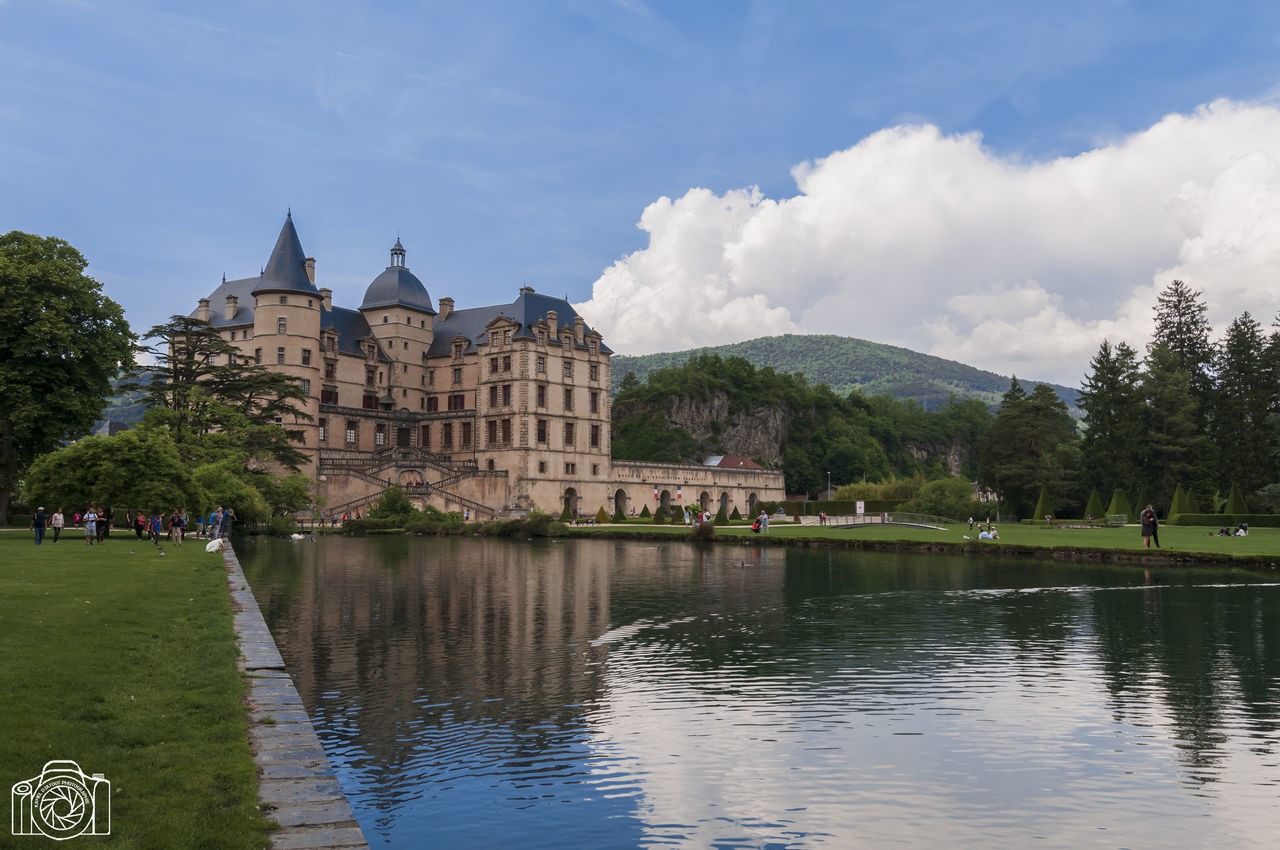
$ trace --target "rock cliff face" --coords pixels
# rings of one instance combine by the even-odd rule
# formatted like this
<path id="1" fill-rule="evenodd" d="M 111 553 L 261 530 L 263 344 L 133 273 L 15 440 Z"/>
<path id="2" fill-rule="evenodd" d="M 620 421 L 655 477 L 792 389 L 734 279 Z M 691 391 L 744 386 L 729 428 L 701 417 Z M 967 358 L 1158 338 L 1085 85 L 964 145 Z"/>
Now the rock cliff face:
<path id="1" fill-rule="evenodd" d="M 670 397 L 666 399 L 663 414 L 671 424 L 685 429 L 690 435 L 713 447 L 715 453 L 734 454 L 756 459 L 766 465 L 777 467 L 781 465 L 783 443 L 786 437 L 788 421 L 785 413 L 777 408 L 762 406 L 746 412 L 731 413 L 728 397 L 720 393 L 713 393 L 709 400 L 697 400 L 685 397 Z M 689 461 L 699 461 L 703 458 L 690 458 Z"/>
<path id="2" fill-rule="evenodd" d="M 956 442 L 946 445 L 927 443 L 908 442 L 904 444 L 904 448 L 919 465 L 927 465 L 933 458 L 939 458 L 950 475 L 959 476 L 963 474 L 964 466 L 970 455 L 972 448 L 966 444 Z"/>

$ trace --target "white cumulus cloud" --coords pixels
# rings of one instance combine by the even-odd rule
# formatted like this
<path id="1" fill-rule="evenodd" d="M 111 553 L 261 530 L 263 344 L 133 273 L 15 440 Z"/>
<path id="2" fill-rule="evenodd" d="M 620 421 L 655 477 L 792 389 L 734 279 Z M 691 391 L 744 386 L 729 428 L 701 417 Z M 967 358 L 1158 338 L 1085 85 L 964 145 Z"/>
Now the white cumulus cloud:
<path id="1" fill-rule="evenodd" d="M 695 187 L 678 199 L 660 198 L 645 209 L 638 226 L 650 236 L 648 246 L 615 262 L 594 284 L 592 298 L 577 307 L 617 352 L 638 353 L 712 345 L 785 332 L 835 333 L 901 345 L 998 371 L 1077 384 L 1103 337 L 1142 345 L 1149 335 L 1155 294 L 1175 277 L 1204 292 L 1216 330 L 1246 309 L 1267 323 L 1280 307 L 1280 288 L 1273 283 L 1280 261 L 1280 108 L 1220 100 L 1188 114 L 1169 115 L 1150 128 L 1076 156 L 1040 162 L 995 154 L 974 134 L 944 135 L 934 126 L 898 126 L 874 133 L 850 148 L 793 168 L 797 194 L 771 200 L 752 187 L 719 194 Z"/>

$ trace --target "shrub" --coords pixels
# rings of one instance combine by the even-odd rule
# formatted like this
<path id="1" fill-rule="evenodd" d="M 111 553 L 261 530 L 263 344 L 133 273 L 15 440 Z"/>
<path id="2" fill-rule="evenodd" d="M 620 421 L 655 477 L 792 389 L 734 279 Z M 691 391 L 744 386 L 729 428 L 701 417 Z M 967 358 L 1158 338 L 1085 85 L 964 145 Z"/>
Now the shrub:
<path id="1" fill-rule="evenodd" d="M 407 518 L 416 512 L 404 489 L 398 486 L 393 486 L 385 489 L 380 499 L 374 503 L 368 512 L 368 517 L 376 519 L 392 517 Z"/>
<path id="2" fill-rule="evenodd" d="M 615 504 L 615 510 L 611 520 L 614 523 L 625 523 L 626 518 L 620 501 Z"/>
<path id="3" fill-rule="evenodd" d="M 294 518 L 290 516 L 280 515 L 276 515 L 269 518 L 266 528 L 266 533 L 273 536 L 282 537 L 290 535 L 297 532 L 298 528 L 297 524 Z"/>
<path id="4" fill-rule="evenodd" d="M 1095 486 L 1091 491 L 1088 499 L 1085 511 L 1085 516 L 1100 519 L 1104 516 L 1104 509 L 1098 489 Z"/>
<path id="5" fill-rule="evenodd" d="M 1116 488 L 1113 492 L 1112 498 L 1106 512 L 1108 516 L 1113 515 L 1123 515 L 1127 517 L 1130 522 L 1135 521 L 1134 513 L 1124 489 Z"/>
<path id="6" fill-rule="evenodd" d="M 647 502 L 643 507 L 643 508 L 639 516 L 642 518 L 652 518 L 652 514 L 650 511 Z"/>
<path id="7" fill-rule="evenodd" d="M 654 522 L 657 524 L 665 524 L 667 521 L 667 512 L 661 506 L 654 511 Z"/>
<path id="8" fill-rule="evenodd" d="M 559 522 L 566 523 L 573 521 L 573 516 L 567 501 L 559 517 Z"/>
<path id="9" fill-rule="evenodd" d="M 595 519 L 597 523 L 603 524 L 609 521 L 609 516 L 602 505 L 598 510 Z"/>
<path id="10" fill-rule="evenodd" d="M 713 520 L 714 525 L 724 526 L 729 524 L 729 518 L 723 505 L 721 505 Z"/>
<path id="11" fill-rule="evenodd" d="M 1052 515 L 1053 511 L 1052 502 L 1049 496 L 1046 486 L 1042 485 L 1042 487 L 1033 512 L 1033 518 L 1037 520 L 1043 519 L 1047 515 Z"/>
<path id="12" fill-rule="evenodd" d="M 1228 514 L 1239 515 L 1247 514 L 1249 511 L 1243 493 L 1238 485 L 1233 483 L 1228 498 L 1224 513 Z"/>
<path id="13" fill-rule="evenodd" d="M 405 524 L 405 530 L 413 533 L 424 534 L 442 534 L 456 532 L 464 526 L 463 515 L 455 510 L 447 513 L 441 511 L 433 506 L 429 505 L 422 511 L 409 518 Z"/>
<path id="14" fill-rule="evenodd" d="M 1169 508 L 1168 514 L 1170 517 L 1183 514 L 1199 513 L 1192 510 L 1182 484 L 1178 482 Z"/>
<path id="15" fill-rule="evenodd" d="M 729 517 L 732 520 L 741 520 L 742 517 L 736 505 Z"/>
<path id="16" fill-rule="evenodd" d="M 691 539 L 697 541 L 710 541 L 715 539 L 715 525 L 711 523 L 702 523 L 693 528 L 691 534 Z"/>

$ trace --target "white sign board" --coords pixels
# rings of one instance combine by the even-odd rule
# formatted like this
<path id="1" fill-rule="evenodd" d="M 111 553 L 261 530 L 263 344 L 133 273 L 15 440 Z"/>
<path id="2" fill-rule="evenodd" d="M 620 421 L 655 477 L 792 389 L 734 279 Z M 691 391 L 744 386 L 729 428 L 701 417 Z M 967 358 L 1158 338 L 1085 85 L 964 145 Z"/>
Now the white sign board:
<path id="1" fill-rule="evenodd" d="M 856 502 L 856 514 L 859 516 L 863 516 L 865 512 L 865 502 L 860 500 Z"/>

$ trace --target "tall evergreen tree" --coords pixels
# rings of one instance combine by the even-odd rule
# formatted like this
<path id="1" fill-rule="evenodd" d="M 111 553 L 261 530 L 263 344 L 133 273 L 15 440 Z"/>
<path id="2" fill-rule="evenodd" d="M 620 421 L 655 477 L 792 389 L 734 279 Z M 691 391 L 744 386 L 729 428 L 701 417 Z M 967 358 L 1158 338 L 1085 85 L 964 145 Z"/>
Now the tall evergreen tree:
<path id="1" fill-rule="evenodd" d="M 1147 403 L 1146 429 L 1147 441 L 1147 464 L 1138 480 L 1143 484 L 1140 490 L 1157 505 L 1169 505 L 1178 481 L 1191 482 L 1196 489 L 1212 492 L 1212 487 L 1205 485 L 1214 478 L 1208 469 L 1210 445 L 1199 424 L 1199 408 L 1192 391 L 1190 375 L 1181 368 L 1179 358 L 1165 344 L 1155 344 L 1149 353 L 1142 381 L 1142 391 Z"/>
<path id="2" fill-rule="evenodd" d="M 1204 426 L 1213 383 L 1211 371 L 1213 364 L 1213 347 L 1210 341 L 1210 327 L 1206 317 L 1207 308 L 1201 291 L 1192 289 L 1182 280 L 1174 280 L 1159 294 L 1155 308 L 1155 327 L 1149 351 L 1161 345 L 1169 351 L 1175 369 L 1185 372 L 1189 378 L 1191 393 L 1198 403 L 1196 418 L 1197 424 Z"/>
<path id="3" fill-rule="evenodd" d="M 1105 338 L 1090 364 L 1090 374 L 1083 380 L 1079 404 L 1084 413 L 1084 431 L 1082 441 L 1082 474 L 1087 485 L 1106 487 L 1134 480 L 1146 454 L 1145 431 L 1143 423 L 1143 401 L 1139 390 L 1141 375 L 1136 351 L 1123 342 L 1113 347 Z"/>
<path id="4" fill-rule="evenodd" d="M 1065 405 L 1048 385 L 1038 384 L 1028 396 L 1014 377 L 995 419 L 979 444 L 979 479 L 1000 493 L 1003 500 L 1019 515 L 1026 516 L 1034 509 L 1036 496 L 1041 485 L 1066 496 L 1064 502 L 1078 504 L 1075 494 L 1079 460 L 1078 440 L 1074 424 Z"/>
<path id="5" fill-rule="evenodd" d="M 1277 397 L 1276 374 L 1272 367 L 1268 343 L 1260 325 L 1247 311 L 1230 324 L 1216 353 L 1217 377 L 1210 418 L 1210 433 L 1216 448 L 1217 487 L 1223 492 L 1236 483 L 1247 493 L 1252 494 L 1275 480 L 1268 415 L 1275 407 Z"/>

